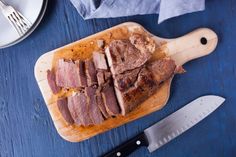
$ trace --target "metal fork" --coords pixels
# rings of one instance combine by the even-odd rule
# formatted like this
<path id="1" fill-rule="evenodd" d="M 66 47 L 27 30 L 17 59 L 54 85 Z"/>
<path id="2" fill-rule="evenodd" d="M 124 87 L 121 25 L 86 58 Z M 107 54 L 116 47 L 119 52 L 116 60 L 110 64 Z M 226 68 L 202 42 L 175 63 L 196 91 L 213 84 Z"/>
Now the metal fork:
<path id="1" fill-rule="evenodd" d="M 11 6 L 5 4 L 0 0 L 0 9 L 5 17 L 7 18 L 10 23 L 15 29 L 19 35 L 20 36 L 24 35 L 30 28 L 32 25 L 32 23 L 25 18 L 21 13 L 16 10 Z"/>

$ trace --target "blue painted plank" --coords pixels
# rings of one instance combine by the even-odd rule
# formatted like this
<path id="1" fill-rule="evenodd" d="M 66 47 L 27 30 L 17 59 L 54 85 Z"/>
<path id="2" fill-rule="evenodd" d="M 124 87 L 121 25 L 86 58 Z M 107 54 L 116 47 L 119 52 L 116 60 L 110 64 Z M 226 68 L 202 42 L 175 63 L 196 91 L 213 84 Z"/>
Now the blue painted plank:
<path id="1" fill-rule="evenodd" d="M 45 17 L 42 22 L 33 34 L 21 43 L 6 49 L 0 50 L 0 157 L 82 157 L 99 156 L 132 137 L 140 132 L 147 127 L 168 115 L 192 100 L 199 96 L 207 94 L 218 94 L 227 98 L 225 104 L 205 120 L 184 134 L 158 150 L 151 154 L 148 153 L 147 149 L 143 148 L 132 154 L 131 157 L 142 156 L 153 156 L 157 157 L 170 156 L 180 157 L 187 156 L 200 157 L 198 156 L 231 157 L 236 156 L 236 117 L 235 110 L 236 96 L 235 92 L 236 86 L 236 65 L 235 61 L 236 55 L 236 44 L 235 40 L 236 34 L 236 0 L 218 2 L 217 0 L 206 1 L 206 10 L 203 12 L 194 13 L 171 19 L 159 25 L 157 23 L 158 15 L 150 15 L 103 19 L 83 20 L 76 11 L 68 0 L 51 0 Z M 33 69 L 35 63 L 38 57 L 44 53 L 51 50 L 113 26 L 128 21 L 132 21 L 140 23 L 152 33 L 162 37 L 171 38 L 177 37 L 185 34 L 199 27 L 209 27 L 216 31 L 219 36 L 219 44 L 215 52 L 209 56 L 189 62 L 184 66 L 188 73 L 175 77 L 171 89 L 171 97 L 166 107 L 159 111 L 133 122 L 112 130 L 80 143 L 70 143 L 65 141 L 58 135 L 45 105 L 34 78 Z"/>

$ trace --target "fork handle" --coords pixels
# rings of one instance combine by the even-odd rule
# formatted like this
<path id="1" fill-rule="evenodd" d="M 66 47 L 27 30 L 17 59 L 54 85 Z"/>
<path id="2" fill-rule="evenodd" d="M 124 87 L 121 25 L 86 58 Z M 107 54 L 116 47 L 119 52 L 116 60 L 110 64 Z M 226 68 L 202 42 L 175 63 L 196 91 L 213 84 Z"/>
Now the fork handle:
<path id="1" fill-rule="evenodd" d="M 0 7 L 1 9 L 6 6 L 1 0 L 0 1 Z"/>

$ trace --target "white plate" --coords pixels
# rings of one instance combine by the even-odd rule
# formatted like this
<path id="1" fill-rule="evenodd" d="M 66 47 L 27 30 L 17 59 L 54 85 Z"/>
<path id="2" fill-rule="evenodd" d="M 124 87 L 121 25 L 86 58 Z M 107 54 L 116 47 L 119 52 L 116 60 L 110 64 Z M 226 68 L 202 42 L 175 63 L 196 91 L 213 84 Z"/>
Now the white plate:
<path id="1" fill-rule="evenodd" d="M 47 4 L 47 0 L 5 0 L 6 3 L 13 6 L 14 8 L 20 12 L 33 24 L 29 31 L 25 33 L 21 38 L 16 31 L 10 24 L 7 20 L 2 14 L 0 11 L 0 48 L 3 48 L 8 47 L 17 43 L 21 41 L 26 38 L 29 34 L 31 34 L 36 27 L 37 27 L 43 16 L 45 12 Z"/>

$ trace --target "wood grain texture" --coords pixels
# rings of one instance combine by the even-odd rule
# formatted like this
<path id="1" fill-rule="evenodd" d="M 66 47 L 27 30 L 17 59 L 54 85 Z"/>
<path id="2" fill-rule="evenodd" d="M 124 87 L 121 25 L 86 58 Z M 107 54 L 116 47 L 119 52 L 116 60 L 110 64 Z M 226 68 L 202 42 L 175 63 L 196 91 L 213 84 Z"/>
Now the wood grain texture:
<path id="1" fill-rule="evenodd" d="M 158 25 L 157 22 L 158 15 L 151 15 L 104 19 L 83 20 L 68 0 L 51 0 L 45 17 L 35 32 L 22 42 L 12 47 L 0 50 L 0 157 L 97 157 L 109 151 L 123 142 L 138 134 L 146 128 L 178 109 L 199 96 L 209 94 L 215 94 L 223 96 L 227 99 L 224 105 L 207 118 L 192 129 L 174 140 L 167 145 L 150 154 L 145 148 L 140 149 L 129 156 L 132 157 L 142 156 L 149 157 L 167 157 L 171 156 L 180 157 L 186 156 L 197 157 L 201 156 L 218 157 L 234 157 L 236 153 L 235 149 L 236 145 L 236 117 L 235 110 L 236 96 L 235 92 L 236 86 L 236 64 L 235 60 L 236 56 L 236 44 L 235 40 L 236 32 L 236 0 L 222 1 L 212 0 L 206 2 L 206 10 L 204 11 L 173 18 Z M 204 27 L 208 27 L 215 31 L 219 36 L 219 43 L 214 53 L 206 57 L 189 62 L 183 66 L 188 72 L 175 77 L 172 82 L 170 97 L 168 103 L 163 109 L 142 118 L 79 143 L 73 143 L 67 142 L 58 135 L 34 77 L 34 66 L 38 58 L 44 53 L 95 33 L 127 21 L 131 21 L 138 22 L 153 34 L 166 38 L 174 38 L 185 34 L 197 28 Z"/>
<path id="2" fill-rule="evenodd" d="M 130 113 L 125 116 L 119 116 L 105 120 L 102 124 L 87 127 L 79 126 L 75 124 L 72 125 L 67 123 L 59 111 L 56 102 L 59 99 L 58 96 L 53 94 L 47 82 L 47 70 L 51 69 L 56 66 L 57 61 L 62 58 L 75 60 L 80 59 L 88 59 L 92 57 L 92 52 L 97 51 L 96 41 L 99 39 L 103 39 L 107 45 L 113 40 L 118 39 L 128 39 L 131 34 L 136 33 L 142 34 L 154 39 L 156 42 L 157 47 L 154 53 L 152 60 L 156 60 L 160 58 L 160 55 L 168 56 L 175 60 L 176 64 L 180 66 L 189 61 L 209 54 L 216 48 L 218 40 L 217 35 L 212 30 L 205 28 L 201 28 L 181 37 L 174 39 L 166 39 L 155 36 L 147 31 L 139 24 L 131 22 L 127 22 L 90 36 L 57 49 L 44 54 L 37 61 L 35 65 L 35 77 L 41 91 L 58 133 L 65 139 L 71 142 L 79 142 L 111 129 L 115 128 L 159 110 L 167 103 L 170 92 L 171 79 L 165 82 L 157 91 L 157 92 L 146 100 Z M 208 43 L 202 44 L 200 41 L 204 37 Z"/>

